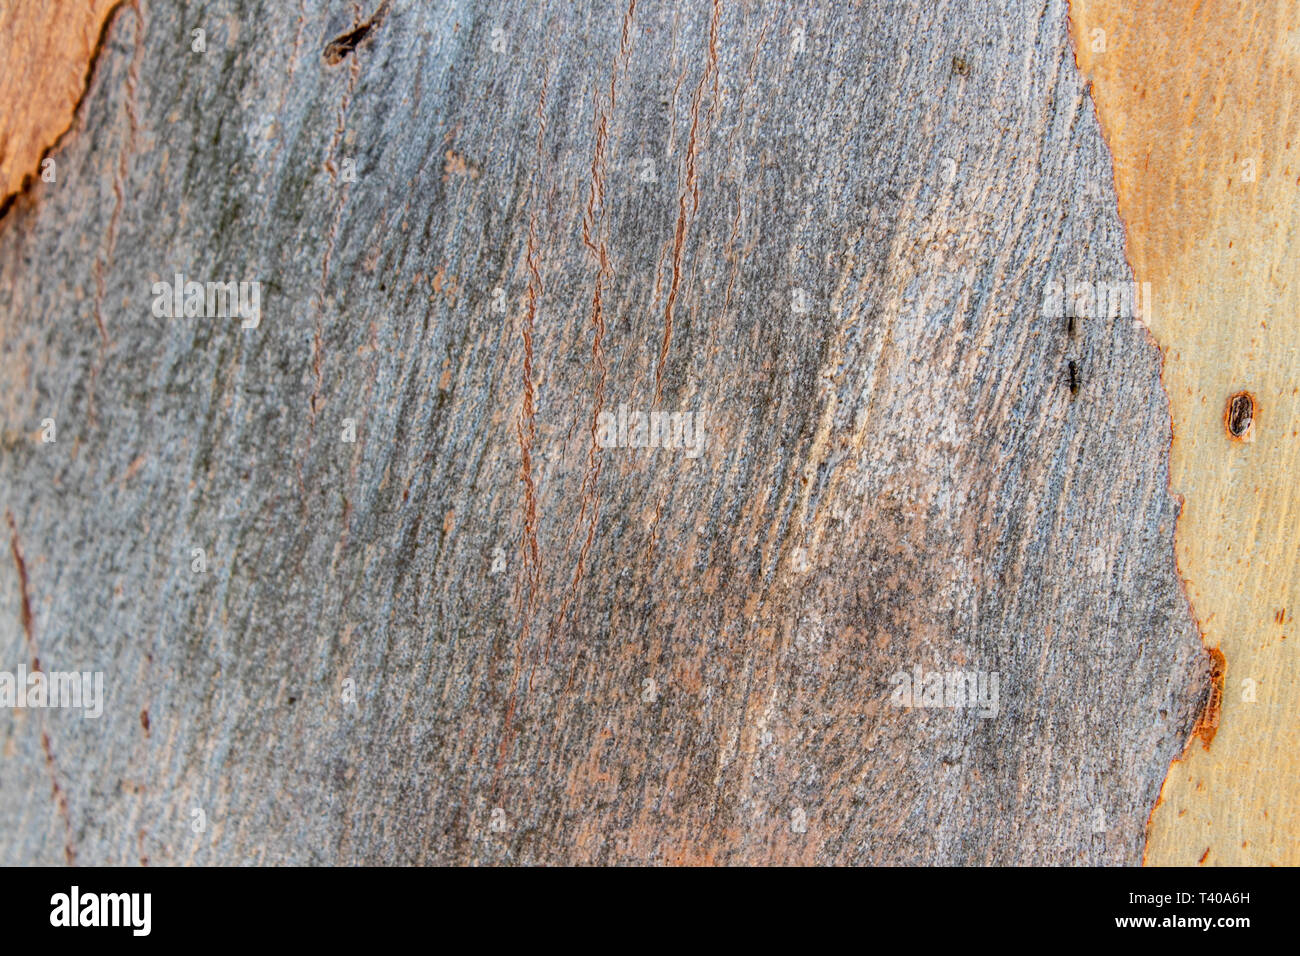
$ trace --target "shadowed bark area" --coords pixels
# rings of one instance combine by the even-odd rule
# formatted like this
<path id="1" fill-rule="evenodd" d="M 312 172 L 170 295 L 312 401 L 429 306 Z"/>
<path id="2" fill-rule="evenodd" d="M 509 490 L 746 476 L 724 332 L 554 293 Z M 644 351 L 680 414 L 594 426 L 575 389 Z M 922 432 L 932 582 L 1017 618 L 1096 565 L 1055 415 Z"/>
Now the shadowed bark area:
<path id="1" fill-rule="evenodd" d="M 54 185 L 36 181 L 0 222 L 0 505 L 12 518 L 13 561 L 0 562 L 0 668 L 15 669 L 35 645 L 46 669 L 104 671 L 107 704 L 98 721 L 60 710 L 0 710 L 0 863 L 579 862 L 1138 863 L 1151 806 L 1204 698 L 1206 662 L 1174 565 L 1168 412 L 1157 347 L 1134 319 L 1042 316 L 1050 280 L 1129 281 L 1108 156 L 1070 50 L 1065 3 L 872 3 L 823 9 L 808 3 L 423 3 L 266 5 L 220 2 L 184 12 L 144 0 L 116 11 Z M 156 316 L 154 283 L 260 281 L 260 319 Z M 916 670 L 997 675 L 997 710 L 896 705 L 894 674 Z M 704 449 L 601 447 L 619 412 L 692 413 Z"/>

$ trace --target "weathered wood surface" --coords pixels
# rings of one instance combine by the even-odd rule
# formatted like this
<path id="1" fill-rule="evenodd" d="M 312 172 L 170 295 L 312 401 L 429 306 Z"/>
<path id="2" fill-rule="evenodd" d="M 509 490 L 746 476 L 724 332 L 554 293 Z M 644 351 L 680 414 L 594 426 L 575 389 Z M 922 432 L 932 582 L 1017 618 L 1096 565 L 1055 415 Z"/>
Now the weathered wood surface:
<path id="1" fill-rule="evenodd" d="M 37 656 L 48 669 L 103 670 L 109 702 L 97 722 L 60 711 L 0 711 L 0 862 L 577 862 L 1138 863 L 1158 789 L 1206 699 L 1206 658 L 1173 562 L 1177 505 L 1167 489 L 1170 421 L 1156 345 L 1130 318 L 1066 321 L 1039 315 L 1050 279 L 1130 279 L 1108 153 L 1070 47 L 1064 2 L 806 4 L 392 3 L 375 8 L 218 3 L 185 11 L 143 0 L 115 12 L 75 127 L 58 151 L 58 183 L 34 182 L 0 222 L 0 506 L 12 517 L 11 560 L 0 565 L 0 668 Z M 153 316 L 151 284 L 179 272 L 201 281 L 262 280 L 262 322 Z M 705 413 L 704 454 L 596 447 L 597 413 L 619 407 Z M 998 672 L 999 714 L 892 706 L 890 675 L 915 668 Z M 371 22 L 355 49 L 331 41 Z M 191 548 L 205 548 L 210 570 L 191 572 Z M 206 29 L 207 53 L 191 53 L 191 29 Z M 57 443 L 40 441 L 43 419 L 57 420 Z"/>
<path id="2" fill-rule="evenodd" d="M 1300 486 L 1300 389 L 1296 384 L 1300 336 L 1300 269 L 1296 258 L 1300 181 L 1300 8 L 1288 3 L 1144 4 L 1139 15 L 1128 4 L 1086 0 L 1073 6 L 1081 66 L 1094 85 L 1101 122 L 1114 154 L 1120 213 L 1127 226 L 1129 256 L 1139 279 L 1152 284 L 1152 330 L 1165 352 L 1165 379 L 1173 412 L 1172 488 L 1186 500 L 1177 535 L 1179 564 L 1207 644 L 1221 650 L 1226 666 L 1219 725 L 1208 750 L 1197 744 L 1173 769 L 1152 823 L 1148 862 L 1179 864 L 1300 864 L 1300 772 L 1296 752 L 1300 689 L 1300 639 L 1294 625 L 1300 606 Z M 1241 391 L 1253 394 L 1257 406 L 1249 433 L 1238 441 L 1225 429 L 1224 408 Z"/>

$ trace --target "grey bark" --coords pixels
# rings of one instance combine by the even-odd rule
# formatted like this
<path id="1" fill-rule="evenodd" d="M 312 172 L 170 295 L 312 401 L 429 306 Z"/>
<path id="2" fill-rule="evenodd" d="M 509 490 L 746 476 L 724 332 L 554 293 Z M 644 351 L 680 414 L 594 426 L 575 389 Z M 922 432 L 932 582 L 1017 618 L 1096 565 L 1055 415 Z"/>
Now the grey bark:
<path id="1" fill-rule="evenodd" d="M 103 671 L 108 703 L 98 721 L 57 710 L 0 711 L 0 863 L 584 862 L 1139 863 L 1149 809 L 1202 701 L 1204 655 L 1172 558 L 1177 505 L 1167 490 L 1169 418 L 1156 345 L 1131 319 L 1083 320 L 1074 335 L 1039 307 L 1050 279 L 1129 280 L 1106 146 L 1069 46 L 1064 2 L 688 3 L 496 2 L 284 5 L 222 0 L 204 5 L 145 2 L 116 11 L 75 128 L 57 152 L 58 183 L 36 182 L 0 222 L 0 507 L 13 519 L 0 576 L 0 668 Z M 705 453 L 598 448 L 595 416 L 619 407 L 705 413 Z M 179 272 L 199 281 L 260 280 L 262 321 L 154 317 L 152 285 Z M 914 668 L 998 672 L 1000 713 L 893 705 L 891 675 Z M 191 52 L 193 28 L 206 29 L 207 53 Z"/>

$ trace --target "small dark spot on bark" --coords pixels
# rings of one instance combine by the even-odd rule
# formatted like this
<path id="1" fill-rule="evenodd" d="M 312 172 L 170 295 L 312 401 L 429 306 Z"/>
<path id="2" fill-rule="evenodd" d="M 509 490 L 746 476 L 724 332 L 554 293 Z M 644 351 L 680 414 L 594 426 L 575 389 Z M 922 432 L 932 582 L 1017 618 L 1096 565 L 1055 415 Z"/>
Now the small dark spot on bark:
<path id="1" fill-rule="evenodd" d="M 964 57 L 958 56 L 954 56 L 952 60 L 952 70 L 955 75 L 966 77 L 970 72 L 970 66 L 968 62 Z"/>
<path id="2" fill-rule="evenodd" d="M 1246 440 L 1251 434 L 1256 413 L 1256 404 L 1254 396 L 1250 392 L 1243 391 L 1230 396 L 1225 411 L 1225 426 L 1230 436 L 1239 440 Z"/>
<path id="3" fill-rule="evenodd" d="M 140 716 L 141 727 L 148 736 L 150 729 L 150 720 L 148 711 L 146 709 L 141 711 Z"/>
<path id="4" fill-rule="evenodd" d="M 333 66 L 338 64 L 355 50 L 381 22 L 387 10 L 388 2 L 386 1 L 368 18 L 347 32 L 340 35 L 327 44 L 323 52 L 323 57 L 327 65 Z"/>
<path id="5" fill-rule="evenodd" d="M 1069 385 L 1072 396 L 1077 396 L 1081 385 L 1081 377 L 1079 367 L 1075 360 L 1068 361 Z"/>
<path id="6" fill-rule="evenodd" d="M 292 705 L 296 703 L 297 698 L 293 696 L 288 697 L 288 702 L 291 706 Z"/>
<path id="7" fill-rule="evenodd" d="M 373 25 L 367 22 L 336 38 L 327 45 L 323 52 L 323 57 L 327 65 L 334 66 L 350 55 L 369 33 Z"/>

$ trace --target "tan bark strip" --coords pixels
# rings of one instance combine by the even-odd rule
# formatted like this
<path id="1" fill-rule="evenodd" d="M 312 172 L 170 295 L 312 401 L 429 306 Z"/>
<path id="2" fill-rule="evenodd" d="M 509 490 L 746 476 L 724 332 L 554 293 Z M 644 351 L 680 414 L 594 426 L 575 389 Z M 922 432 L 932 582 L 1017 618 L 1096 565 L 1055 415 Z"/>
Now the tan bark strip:
<path id="1" fill-rule="evenodd" d="M 87 87 L 93 63 L 99 51 L 107 20 L 122 0 L 92 0 L 78 3 L 71 0 L 48 0 L 42 3 L 11 3 L 0 7 L 0 61 L 6 65 L 0 72 L 0 102 L 6 105 L 0 116 L 0 215 L 6 210 L 12 198 L 40 173 L 41 160 L 71 127 L 78 106 Z"/>
<path id="2" fill-rule="evenodd" d="M 1300 131 L 1297 127 L 1300 62 L 1300 8 L 1285 3 L 1233 4 L 1161 0 L 1136 8 L 1119 0 L 1072 0 L 1071 19 L 1078 60 L 1092 87 L 1102 126 L 1114 156 L 1115 181 L 1130 261 L 1140 282 L 1151 282 L 1153 313 L 1147 320 L 1165 355 L 1164 379 L 1174 419 L 1170 485 L 1186 499 L 1177 534 L 1177 556 L 1207 647 L 1219 649 L 1227 663 L 1222 685 L 1209 692 L 1198 740 L 1171 769 L 1150 822 L 1146 860 L 1153 864 L 1300 864 L 1300 767 L 1292 744 L 1300 701 L 1300 640 L 1293 623 L 1300 599 L 1296 562 L 1300 538 L 1300 494 L 1294 481 L 1300 448 L 1300 324 L 1295 239 L 1300 220 Z"/>

